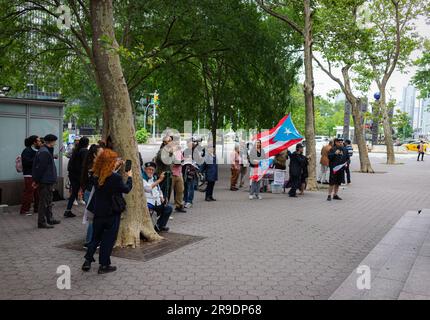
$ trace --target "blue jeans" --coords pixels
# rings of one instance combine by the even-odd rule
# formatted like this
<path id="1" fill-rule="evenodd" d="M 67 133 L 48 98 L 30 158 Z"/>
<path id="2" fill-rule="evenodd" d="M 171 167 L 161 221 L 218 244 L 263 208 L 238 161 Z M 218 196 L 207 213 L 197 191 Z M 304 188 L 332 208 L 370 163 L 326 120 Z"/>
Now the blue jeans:
<path id="1" fill-rule="evenodd" d="M 195 188 L 196 183 L 195 180 L 185 180 L 184 197 L 184 199 L 183 199 L 185 203 L 191 203 L 192 205 L 193 201 Z"/>
<path id="2" fill-rule="evenodd" d="M 86 238 L 86 244 L 90 243 L 92 239 L 93 233 L 93 223 L 90 221 L 88 221 L 88 224 Z M 88 203 L 89 197 L 91 193 L 91 192 L 87 190 L 85 190 L 83 197 L 84 200 L 87 205 Z"/>
<path id="3" fill-rule="evenodd" d="M 260 181 L 253 181 L 251 182 L 250 191 L 250 195 L 253 195 L 258 196 L 260 191 Z"/>

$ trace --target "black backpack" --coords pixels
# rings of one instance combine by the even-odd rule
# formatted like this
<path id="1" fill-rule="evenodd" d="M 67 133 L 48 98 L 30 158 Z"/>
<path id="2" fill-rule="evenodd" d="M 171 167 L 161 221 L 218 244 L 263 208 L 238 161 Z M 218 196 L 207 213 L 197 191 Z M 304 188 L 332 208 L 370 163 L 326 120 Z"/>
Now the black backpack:
<path id="1" fill-rule="evenodd" d="M 192 165 L 186 165 L 185 170 L 185 179 L 188 180 L 194 180 L 197 174 L 197 172 L 196 168 Z"/>

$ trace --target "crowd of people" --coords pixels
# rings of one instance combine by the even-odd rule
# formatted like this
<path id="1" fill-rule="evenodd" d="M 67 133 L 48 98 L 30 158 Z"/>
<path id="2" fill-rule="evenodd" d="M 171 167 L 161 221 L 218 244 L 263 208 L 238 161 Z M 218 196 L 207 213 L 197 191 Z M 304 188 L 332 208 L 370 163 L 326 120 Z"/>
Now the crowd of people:
<path id="1" fill-rule="evenodd" d="M 115 271 L 115 267 L 111 266 L 110 256 L 118 233 L 121 215 L 126 205 L 123 196 L 131 191 L 133 186 L 131 168 L 126 169 L 126 182 L 118 171 L 126 164 L 112 148 L 109 141 L 91 145 L 87 137 L 77 137 L 73 148 L 68 152 L 69 161 L 67 167 L 70 190 L 64 217 L 69 218 L 77 217 L 71 210 L 78 200 L 85 204 L 84 221 L 87 225 L 84 247 L 87 251 L 82 269 L 86 271 L 90 270 L 96 248 L 100 247 L 99 274 Z M 160 233 L 169 231 L 168 223 L 173 211 L 183 213 L 192 208 L 195 190 L 199 190 L 205 193 L 205 201 L 214 202 L 214 189 L 218 176 L 217 158 L 213 144 L 210 140 L 207 147 L 203 147 L 199 138 L 188 139 L 186 149 L 182 150 L 179 137 L 167 135 L 163 139 L 161 146 L 152 161 L 144 163 L 140 154 L 141 175 L 148 208 L 154 223 L 155 230 Z M 52 210 L 53 194 L 57 180 L 57 171 L 55 160 L 58 156 L 53 153 L 58 139 L 55 135 L 49 134 L 42 138 L 34 135 L 25 139 L 25 148 L 21 154 L 22 170 L 24 178 L 24 189 L 20 214 L 31 215 L 30 209 L 33 202 L 33 212 L 38 214 L 37 228 L 50 229 L 61 222 L 54 218 Z M 258 139 L 255 143 L 237 143 L 229 158 L 231 171 L 230 190 L 234 192 L 244 187 L 246 177 L 249 170 L 249 200 L 262 199 L 261 195 L 262 187 L 261 182 L 264 175 L 261 171 L 262 162 L 267 156 L 261 143 Z M 329 192 L 327 200 L 341 200 L 338 194 L 339 186 L 346 182 L 351 183 L 349 166 L 353 151 L 350 140 L 334 139 L 321 149 L 321 168 L 318 178 L 318 183 L 329 184 Z M 308 176 L 308 163 L 311 158 L 304 156 L 304 145 L 297 143 L 294 152 L 286 150 L 277 155 L 271 164 L 271 168 L 286 171 L 286 161 L 289 160 L 289 177 L 285 184 L 285 188 L 290 188 L 288 195 L 294 198 L 304 193 Z"/>

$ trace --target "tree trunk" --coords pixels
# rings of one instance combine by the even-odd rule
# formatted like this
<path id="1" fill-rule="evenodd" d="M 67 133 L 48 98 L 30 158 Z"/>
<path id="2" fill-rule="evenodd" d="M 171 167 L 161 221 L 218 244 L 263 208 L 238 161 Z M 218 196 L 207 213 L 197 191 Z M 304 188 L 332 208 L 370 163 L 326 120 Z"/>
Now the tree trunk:
<path id="1" fill-rule="evenodd" d="M 395 158 L 393 142 L 392 134 L 392 130 L 390 122 L 389 110 L 388 109 L 387 111 L 385 86 L 381 86 L 380 91 L 381 92 L 380 105 L 382 117 L 382 122 L 384 133 L 386 147 L 387 153 L 387 164 L 395 164 Z"/>
<path id="2" fill-rule="evenodd" d="M 351 109 L 351 105 L 347 98 L 345 101 L 344 114 L 344 121 L 343 134 L 343 138 L 346 139 L 350 139 L 349 135 L 350 127 Z"/>
<path id="3" fill-rule="evenodd" d="M 109 127 L 109 134 L 112 139 L 114 148 L 123 158 L 132 160 L 133 178 L 133 190 L 126 196 L 127 210 L 123 215 L 116 245 L 136 247 L 140 246 L 140 236 L 141 232 L 149 240 L 157 240 L 162 239 L 155 231 L 148 213 L 146 199 L 144 193 L 142 179 L 140 173 L 139 159 L 132 113 L 132 108 L 128 91 L 117 51 L 118 45 L 114 33 L 112 0 L 92 0 L 90 4 L 91 16 L 91 23 L 93 34 L 93 50 L 96 66 L 96 71 L 99 77 L 105 106 L 105 111 L 104 115 L 108 121 Z"/>
<path id="4" fill-rule="evenodd" d="M 102 117 L 103 115 L 102 122 L 103 125 L 102 130 L 102 139 L 105 141 L 107 141 L 107 139 L 110 133 L 109 118 L 109 111 L 107 107 L 105 106 L 103 106 L 103 112 Z M 101 85 L 100 86 L 100 90 L 103 91 Z M 102 96 L 103 98 L 103 93 Z"/>
<path id="5" fill-rule="evenodd" d="M 361 109 L 361 105 L 359 100 L 354 96 L 350 94 L 345 93 L 347 99 L 351 103 L 352 114 L 354 125 L 354 134 L 355 140 L 358 146 L 359 151 L 360 167 L 360 172 L 365 173 L 375 173 L 372 167 L 369 159 L 367 147 L 364 134 L 363 133 L 363 129 Z"/>
<path id="6" fill-rule="evenodd" d="M 304 87 L 305 105 L 306 116 L 305 121 L 306 154 L 310 158 L 308 168 L 308 173 L 307 188 L 310 190 L 317 190 L 316 173 L 316 155 L 315 132 L 314 101 L 314 82 L 312 61 L 313 57 L 312 52 L 313 39 L 312 30 L 312 15 L 310 3 L 310 0 L 304 0 L 304 12 L 305 16 L 304 37 L 304 55 L 305 77 Z"/>
<path id="7" fill-rule="evenodd" d="M 96 116 L 95 126 L 95 130 L 96 134 L 99 134 L 100 126 L 100 120 L 99 116 Z"/>

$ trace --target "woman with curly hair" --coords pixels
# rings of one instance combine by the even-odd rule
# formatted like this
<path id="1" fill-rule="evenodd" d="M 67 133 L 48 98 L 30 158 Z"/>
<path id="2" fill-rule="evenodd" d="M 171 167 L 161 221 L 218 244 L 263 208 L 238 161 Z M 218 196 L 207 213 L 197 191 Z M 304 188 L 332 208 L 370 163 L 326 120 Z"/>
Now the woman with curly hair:
<path id="1" fill-rule="evenodd" d="M 119 227 L 121 212 L 113 210 L 113 197 L 122 197 L 122 193 L 129 193 L 132 188 L 132 171 L 127 172 L 128 177 L 126 183 L 124 183 L 121 175 L 117 172 L 124 163 L 119 157 L 117 153 L 109 149 L 105 149 L 95 160 L 92 170 L 93 172 L 95 191 L 88 207 L 94 213 L 93 226 L 93 235 L 92 240 L 88 247 L 85 257 L 85 261 L 82 267 L 82 271 L 89 271 L 91 267 L 91 263 L 95 261 L 93 257 L 98 245 L 100 244 L 99 259 L 100 266 L 98 270 L 99 274 L 116 271 L 116 267 L 111 266 L 110 256 L 115 243 Z"/>

